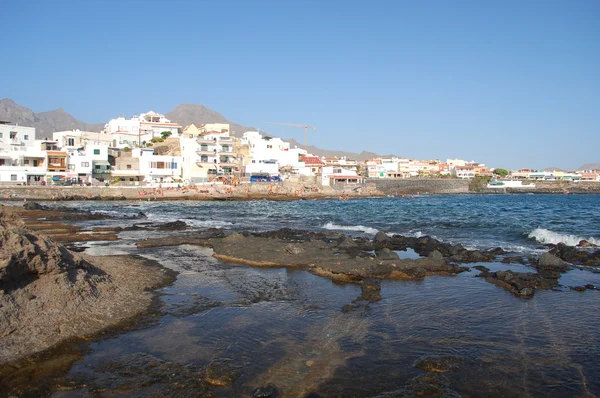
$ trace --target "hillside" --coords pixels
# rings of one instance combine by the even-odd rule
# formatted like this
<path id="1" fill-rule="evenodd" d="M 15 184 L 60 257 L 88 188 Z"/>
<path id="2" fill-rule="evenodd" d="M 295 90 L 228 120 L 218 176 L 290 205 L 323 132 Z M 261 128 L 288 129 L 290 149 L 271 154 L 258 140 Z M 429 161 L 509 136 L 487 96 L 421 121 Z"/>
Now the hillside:
<path id="1" fill-rule="evenodd" d="M 30 109 L 15 103 L 12 99 L 5 98 L 0 101 L 0 121 L 9 121 L 19 125 L 36 127 L 36 139 L 50 138 L 53 132 L 76 129 L 99 132 L 104 128 L 104 124 L 90 124 L 76 119 L 62 108 L 51 111 L 35 113 Z M 241 137 L 245 131 L 256 130 L 231 121 L 221 114 L 200 104 L 181 104 L 164 115 L 169 119 L 184 126 L 191 124 L 218 123 L 230 123 L 232 136 Z M 380 156 L 374 153 L 364 151 L 360 153 L 321 149 L 314 146 L 305 146 L 299 143 L 294 139 L 283 139 L 290 142 L 292 147 L 298 146 L 317 156 L 338 157 L 344 157 L 357 160 L 364 160 Z M 164 151 L 170 155 L 177 151 L 165 144 L 164 148 L 156 148 L 160 151 Z M 389 157 L 394 155 L 383 155 Z"/>
<path id="2" fill-rule="evenodd" d="M 100 132 L 105 124 L 91 124 L 83 122 L 75 118 L 61 108 L 51 111 L 35 113 L 30 109 L 15 103 L 12 99 L 5 98 L 0 101 L 0 120 L 13 122 L 19 125 L 36 127 L 36 139 L 50 138 L 53 132 L 76 129 L 87 131 Z"/>
<path id="3" fill-rule="evenodd" d="M 230 135 L 238 137 L 242 136 L 244 132 L 251 129 L 230 121 L 221 114 L 202 105 L 190 104 L 180 104 L 165 115 L 167 119 L 185 126 L 192 124 L 196 125 L 210 123 L 230 123 Z"/>

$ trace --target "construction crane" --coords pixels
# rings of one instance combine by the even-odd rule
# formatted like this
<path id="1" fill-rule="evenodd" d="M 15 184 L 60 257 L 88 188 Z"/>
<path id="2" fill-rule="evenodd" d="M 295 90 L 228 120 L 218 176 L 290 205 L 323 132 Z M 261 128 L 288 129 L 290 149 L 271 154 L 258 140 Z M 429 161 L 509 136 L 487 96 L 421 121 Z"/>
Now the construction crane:
<path id="1" fill-rule="evenodd" d="M 307 146 L 307 130 L 311 127 L 314 131 L 316 128 L 316 126 L 307 125 L 303 124 L 286 123 L 270 122 L 264 122 L 265 124 L 269 124 L 285 126 L 296 127 L 303 128 L 304 130 L 304 146 Z"/>

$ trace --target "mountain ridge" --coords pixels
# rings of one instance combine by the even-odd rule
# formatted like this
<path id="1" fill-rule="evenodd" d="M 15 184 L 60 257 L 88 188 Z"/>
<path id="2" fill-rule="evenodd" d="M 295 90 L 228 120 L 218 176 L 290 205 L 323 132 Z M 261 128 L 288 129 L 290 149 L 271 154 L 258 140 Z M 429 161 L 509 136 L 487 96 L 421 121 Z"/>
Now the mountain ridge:
<path id="1" fill-rule="evenodd" d="M 50 138 L 53 132 L 77 129 L 85 131 L 100 131 L 104 128 L 104 124 L 90 124 L 77 119 L 60 107 L 54 110 L 36 113 L 24 106 L 18 104 L 9 98 L 0 99 L 0 121 L 6 121 L 15 123 L 19 125 L 36 127 L 36 139 Z M 229 123 L 232 136 L 240 137 L 246 131 L 257 129 L 253 127 L 246 127 L 238 123 L 232 122 L 219 112 L 212 110 L 201 104 L 180 104 L 164 115 L 169 119 L 184 126 L 191 124 L 220 123 Z M 301 148 L 316 156 L 337 157 L 346 157 L 350 159 L 361 161 L 378 157 L 389 157 L 397 155 L 379 155 L 373 152 L 363 151 L 359 153 L 337 150 L 330 150 L 318 148 L 314 146 L 306 146 L 299 143 L 294 139 L 283 139 L 290 142 L 291 146 Z M 596 163 L 585 163 L 576 170 L 600 169 L 600 162 Z M 272 135 L 261 130 L 263 134 Z"/>

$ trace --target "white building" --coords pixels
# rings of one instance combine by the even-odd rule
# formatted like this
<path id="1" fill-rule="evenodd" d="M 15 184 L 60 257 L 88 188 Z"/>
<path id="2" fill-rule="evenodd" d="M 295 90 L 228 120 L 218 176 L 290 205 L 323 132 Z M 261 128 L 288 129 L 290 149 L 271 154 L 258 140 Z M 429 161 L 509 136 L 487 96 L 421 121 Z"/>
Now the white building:
<path id="1" fill-rule="evenodd" d="M 33 184 L 40 183 L 44 180 L 46 173 L 47 153 L 43 150 L 41 141 L 35 141 L 35 127 L 18 126 L 7 122 L 0 122 L 0 182 L 26 184 Z"/>
<path id="2" fill-rule="evenodd" d="M 143 176 L 143 180 L 147 182 L 153 182 L 157 183 L 168 182 L 172 182 L 181 180 L 182 170 L 182 156 L 158 155 L 154 155 L 153 150 L 146 148 L 137 148 L 132 151 L 132 158 L 139 158 L 139 175 Z"/>
<path id="3" fill-rule="evenodd" d="M 181 125 L 172 122 L 168 119 L 166 119 L 164 115 L 149 111 L 138 116 L 134 116 L 129 119 L 122 117 L 110 120 L 105 126 L 104 133 L 111 135 L 112 139 L 111 147 L 122 149 L 126 147 L 131 148 L 143 147 L 154 138 L 160 138 L 162 133 L 168 131 L 174 136 L 178 136 Z"/>
<path id="4" fill-rule="evenodd" d="M 193 124 L 185 128 L 181 138 L 180 143 L 183 167 L 183 180 L 193 183 L 205 183 L 211 178 L 222 175 L 231 175 L 240 171 L 236 148 L 236 139 L 229 136 L 229 132 L 228 125 L 222 125 L 221 131 L 212 130 L 205 132 L 205 127 L 198 129 Z"/>
<path id="5" fill-rule="evenodd" d="M 321 179 L 322 185 L 330 185 L 332 186 L 339 185 L 358 184 L 362 182 L 362 177 L 360 177 L 356 171 L 345 169 L 341 167 L 333 166 L 323 166 L 321 173 Z"/>
<path id="6" fill-rule="evenodd" d="M 250 131 L 243 134 L 241 141 L 241 145 L 247 147 L 248 151 L 248 155 L 244 158 L 245 174 L 250 175 L 254 173 L 260 173 L 268 171 L 272 175 L 280 173 L 282 167 L 290 170 L 292 174 L 303 174 L 302 170 L 306 169 L 305 163 L 301 160 L 303 156 L 307 155 L 307 151 L 300 148 L 290 148 L 290 143 L 283 141 L 279 138 L 264 136 L 260 133 L 256 131 Z"/>

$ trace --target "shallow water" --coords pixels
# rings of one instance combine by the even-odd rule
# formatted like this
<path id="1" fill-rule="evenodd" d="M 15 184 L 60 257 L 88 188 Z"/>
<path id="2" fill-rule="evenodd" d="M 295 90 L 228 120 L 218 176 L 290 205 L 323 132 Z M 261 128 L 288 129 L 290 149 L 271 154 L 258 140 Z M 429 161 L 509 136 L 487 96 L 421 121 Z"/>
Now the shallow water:
<path id="1" fill-rule="evenodd" d="M 118 397 L 159 395 L 190 396 L 181 384 L 189 383 L 196 371 L 224 385 L 209 388 L 214 396 L 249 396 L 254 388 L 273 383 L 287 397 L 302 397 L 313 391 L 325 396 L 371 396 L 403 388 L 411 379 L 425 373 L 412 365 L 424 355 L 451 355 L 459 358 L 459 369 L 445 374 L 452 389 L 464 396 L 500 397 L 513 396 L 552 397 L 600 395 L 600 291 L 575 292 L 567 287 L 590 283 L 600 286 L 600 274 L 577 268 L 563 275 L 558 282 L 566 288 L 555 291 L 538 291 L 532 299 L 520 299 L 479 277 L 476 269 L 451 277 L 429 277 L 422 281 L 382 281 L 382 300 L 343 314 L 340 309 L 361 294 L 359 285 L 340 285 L 305 271 L 279 268 L 258 268 L 224 263 L 211 257 L 212 250 L 188 245 L 138 250 L 133 243 L 157 232 L 138 231 L 121 233 L 121 241 L 88 243 L 87 253 L 97 255 L 130 253 L 143 255 L 179 272 L 176 283 L 159 291 L 162 309 L 155 325 L 90 344 L 90 352 L 74 364 L 66 376 L 78 389 L 54 392 L 54 397 L 77 397 L 93 391 L 97 396 Z M 255 229 L 260 230 L 288 227 L 321 230 L 328 224 L 355 228 L 336 231 L 363 234 L 358 226 L 391 232 L 418 231 L 476 247 L 508 246 L 522 247 L 521 255 L 547 250 L 539 242 L 527 236 L 530 231 L 551 226 L 556 233 L 598 238 L 598 229 L 589 225 L 600 219 L 595 209 L 599 196 L 583 197 L 576 210 L 565 209 L 566 222 L 555 215 L 565 198 L 557 196 L 520 196 L 521 202 L 513 196 L 485 197 L 463 196 L 424 197 L 404 200 L 393 198 L 349 201 L 152 203 L 130 208 L 102 203 L 82 203 L 82 207 L 120 212 L 144 211 L 152 221 L 195 220 L 195 230 L 218 225 L 227 230 Z M 521 272 L 536 272 L 525 264 L 481 263 L 493 271 L 510 269 Z M 166 371 L 150 371 L 143 366 L 160 361 L 171 363 Z M 512 210 L 501 222 L 484 221 L 491 213 Z M 130 225 L 140 221 L 121 220 L 111 224 Z M 415 257 L 414 251 L 399 252 L 404 258 Z M 107 225 L 96 221 L 82 225 Z M 450 206 L 448 211 L 439 210 L 438 206 Z M 547 209 L 556 200 L 554 211 Z"/>

